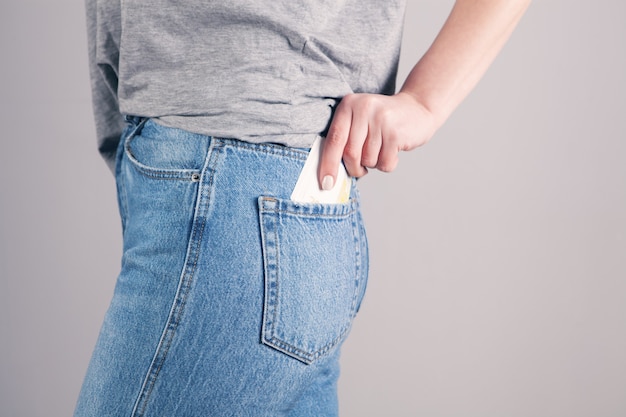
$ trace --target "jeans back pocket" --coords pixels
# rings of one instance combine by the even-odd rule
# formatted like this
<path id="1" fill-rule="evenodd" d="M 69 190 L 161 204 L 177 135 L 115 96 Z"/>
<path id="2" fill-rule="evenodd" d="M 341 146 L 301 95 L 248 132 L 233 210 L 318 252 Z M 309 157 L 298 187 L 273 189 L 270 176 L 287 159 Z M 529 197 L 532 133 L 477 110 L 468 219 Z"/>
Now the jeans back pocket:
<path id="1" fill-rule="evenodd" d="M 262 342 L 303 362 L 309 364 L 328 353 L 345 339 L 363 295 L 367 272 L 366 254 L 362 253 L 364 245 L 357 200 L 353 200 L 346 204 L 301 204 L 288 200 L 271 197 L 260 197 L 258 201 L 262 237 L 265 284 L 264 306 L 262 330 Z"/>

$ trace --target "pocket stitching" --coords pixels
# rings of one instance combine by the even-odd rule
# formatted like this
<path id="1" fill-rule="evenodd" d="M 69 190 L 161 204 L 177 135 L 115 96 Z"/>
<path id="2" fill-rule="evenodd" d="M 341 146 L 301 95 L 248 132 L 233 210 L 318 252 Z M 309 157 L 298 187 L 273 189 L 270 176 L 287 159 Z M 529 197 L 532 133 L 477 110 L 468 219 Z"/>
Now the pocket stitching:
<path id="1" fill-rule="evenodd" d="M 183 169 L 179 170 L 173 169 L 162 169 L 148 166 L 140 162 L 134 155 L 130 146 L 131 142 L 138 136 L 135 134 L 126 138 L 124 145 L 124 151 L 128 159 L 136 170 L 140 173 L 148 177 L 167 180 L 186 180 L 193 181 L 194 175 L 199 175 L 202 170 L 192 169 Z"/>

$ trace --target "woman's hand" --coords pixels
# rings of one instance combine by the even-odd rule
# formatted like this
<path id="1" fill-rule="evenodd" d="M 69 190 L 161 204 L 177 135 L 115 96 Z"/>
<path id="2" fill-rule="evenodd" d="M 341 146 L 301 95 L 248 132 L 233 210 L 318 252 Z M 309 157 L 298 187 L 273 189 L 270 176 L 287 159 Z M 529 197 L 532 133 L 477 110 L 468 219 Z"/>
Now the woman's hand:
<path id="1" fill-rule="evenodd" d="M 329 189 L 333 187 L 342 156 L 349 175 L 357 177 L 363 176 L 369 168 L 376 168 L 382 171 L 392 171 L 398 163 L 398 152 L 410 150 L 427 142 L 430 138 L 477 83 L 506 41 L 529 4 L 531 0 L 456 0 L 449 17 L 430 48 L 411 71 L 400 92 L 393 96 L 365 94 L 354 94 L 346 96 L 338 106 L 329 130 L 322 153 L 319 170 L 319 181 L 322 189 Z"/>
<path id="2" fill-rule="evenodd" d="M 398 164 L 398 152 L 411 150 L 426 143 L 434 133 L 435 127 L 431 113 L 417 98 L 406 92 L 401 92 L 392 96 L 373 94 L 351 94 L 344 97 L 338 106 L 323 146 L 319 172 L 321 189 L 331 189 L 334 184 L 339 164 L 343 161 L 350 176 L 361 177 L 367 173 L 367 168 L 374 168 L 386 172 L 393 171 Z"/>

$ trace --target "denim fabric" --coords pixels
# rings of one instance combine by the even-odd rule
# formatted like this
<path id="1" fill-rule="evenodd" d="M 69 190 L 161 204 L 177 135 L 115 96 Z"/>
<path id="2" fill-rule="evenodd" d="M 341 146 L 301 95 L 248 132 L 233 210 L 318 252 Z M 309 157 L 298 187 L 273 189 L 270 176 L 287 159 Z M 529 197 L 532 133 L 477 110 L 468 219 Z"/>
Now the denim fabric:
<path id="1" fill-rule="evenodd" d="M 364 294 L 367 278 L 367 245 L 355 186 L 349 204 L 301 204 L 288 200 L 308 151 L 271 144 L 255 144 L 194 134 L 133 116 L 130 120 L 118 150 L 116 175 L 124 241 L 122 267 L 78 401 L 75 416 L 255 416 L 336 416 L 339 347 L 347 335 Z"/>

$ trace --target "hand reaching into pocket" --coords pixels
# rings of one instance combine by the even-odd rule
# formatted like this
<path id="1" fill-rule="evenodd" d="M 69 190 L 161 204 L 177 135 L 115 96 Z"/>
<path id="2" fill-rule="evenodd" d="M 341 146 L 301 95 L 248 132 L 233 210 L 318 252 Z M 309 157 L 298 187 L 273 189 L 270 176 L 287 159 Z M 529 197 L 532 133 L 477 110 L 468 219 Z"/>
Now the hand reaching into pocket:
<path id="1" fill-rule="evenodd" d="M 477 83 L 506 41 L 529 4 L 531 0 L 456 0 L 449 17 L 429 49 L 412 70 L 399 93 L 392 96 L 372 94 L 351 94 L 344 97 L 336 109 L 322 152 L 318 175 L 319 184 L 322 189 L 331 189 L 334 185 L 339 165 L 342 159 L 350 176 L 360 177 L 366 174 L 369 167 L 389 172 L 397 166 L 399 152 L 413 149 L 427 142 L 457 106 Z"/>
<path id="2" fill-rule="evenodd" d="M 338 106 L 324 143 L 319 170 L 320 186 L 324 189 L 331 189 L 334 185 L 339 165 L 343 159 L 349 176 L 360 177 L 366 174 L 368 168 L 375 168 L 385 172 L 391 172 L 398 165 L 398 152 L 411 150 L 427 142 L 434 132 L 434 124 L 430 112 L 415 98 L 407 93 L 401 92 L 393 96 L 388 96 L 373 94 L 352 94 L 344 97 Z"/>

